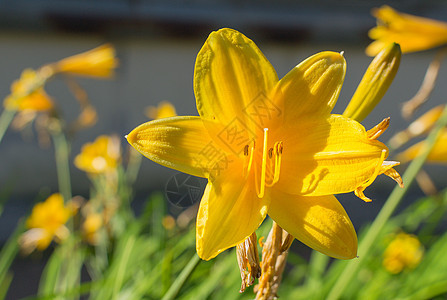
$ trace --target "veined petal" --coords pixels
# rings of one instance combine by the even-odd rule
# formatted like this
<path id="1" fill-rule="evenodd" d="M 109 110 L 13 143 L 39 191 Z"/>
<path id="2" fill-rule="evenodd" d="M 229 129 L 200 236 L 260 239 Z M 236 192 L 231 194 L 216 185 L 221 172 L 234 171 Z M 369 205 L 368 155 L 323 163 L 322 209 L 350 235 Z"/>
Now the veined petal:
<path id="1" fill-rule="evenodd" d="M 254 131 L 258 121 L 252 114 L 253 106 L 257 101 L 262 101 L 278 80 L 275 70 L 254 43 L 244 35 L 232 29 L 225 28 L 218 31 L 211 33 L 197 56 L 194 75 L 194 89 L 198 111 L 203 120 L 210 120 L 218 122 L 226 126 L 235 121 L 246 125 L 251 130 L 243 132 L 246 135 Z"/>
<path id="2" fill-rule="evenodd" d="M 268 215 L 280 226 L 300 241 L 312 248 L 322 253 L 335 258 L 342 259 L 350 259 L 356 257 L 357 253 L 357 237 L 353 226 L 343 207 L 333 195 L 313 197 L 293 195 L 280 192 L 274 187 L 271 192 L 271 199 Z"/>
<path id="3" fill-rule="evenodd" d="M 145 156 L 155 162 L 162 165 L 182 172 L 201 177 L 209 177 L 218 164 L 227 161 L 228 163 L 230 154 L 226 153 L 212 140 L 204 126 L 200 117 L 188 116 L 184 117 L 176 117 L 161 119 L 145 123 L 134 129 L 127 137 L 128 142 L 137 150 Z"/>
<path id="4" fill-rule="evenodd" d="M 277 187 L 286 193 L 317 196 L 342 193 L 354 191 L 358 187 L 364 184 L 375 177 L 388 153 L 385 145 L 377 140 L 369 139 L 363 126 L 357 122 L 339 115 L 331 115 L 326 119 L 316 119 L 304 118 L 292 125 L 282 128 L 281 136 L 283 143 L 283 152 L 280 177 Z"/>
<path id="5" fill-rule="evenodd" d="M 250 176 L 246 179 L 242 177 L 243 168 L 234 166 L 225 171 L 213 181 L 209 181 L 201 201 L 197 219 L 196 245 L 198 256 L 205 260 L 209 260 L 216 256 L 221 252 L 242 242 L 256 230 L 262 222 L 266 216 L 270 197 L 266 196 L 261 199 L 258 198 L 254 186 L 248 183 L 254 181 Z"/>
<path id="6" fill-rule="evenodd" d="M 346 62 L 343 56 L 339 53 L 326 51 L 314 55 L 305 60 L 298 65 L 279 81 L 272 97 L 275 103 L 282 111 L 285 124 L 290 123 L 294 123 L 303 116 L 308 115 L 318 116 L 319 115 L 325 116 L 329 114 L 333 108 L 337 100 L 344 80 L 346 69 Z"/>

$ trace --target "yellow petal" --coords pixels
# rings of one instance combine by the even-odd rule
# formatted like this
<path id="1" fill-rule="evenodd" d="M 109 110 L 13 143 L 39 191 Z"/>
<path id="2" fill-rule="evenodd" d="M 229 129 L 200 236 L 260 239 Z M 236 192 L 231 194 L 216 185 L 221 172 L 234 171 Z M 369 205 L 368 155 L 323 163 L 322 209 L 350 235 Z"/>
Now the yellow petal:
<path id="1" fill-rule="evenodd" d="M 267 196 L 261 199 L 258 198 L 254 186 L 247 182 L 252 182 L 253 178 L 244 179 L 242 176 L 242 170 L 240 166 L 226 170 L 220 177 L 215 180 L 208 183 L 201 201 L 197 219 L 197 223 L 196 246 L 198 255 L 205 260 L 209 260 L 228 248 L 235 246 L 243 241 L 257 229 L 264 219 L 267 213 L 269 199 Z"/>
<path id="2" fill-rule="evenodd" d="M 217 144 L 212 140 L 204 126 L 200 117 L 175 117 L 162 119 L 149 122 L 143 124 L 134 129 L 127 137 L 128 142 L 137 150 L 145 156 L 155 162 L 162 165 L 182 172 L 201 177 L 207 177 L 219 167 L 234 162 L 233 158 L 228 154 Z"/>
<path id="3" fill-rule="evenodd" d="M 277 105 L 283 113 L 284 123 L 293 123 L 303 116 L 310 115 L 316 116 L 329 114 L 334 106 L 338 97 L 343 83 L 346 70 L 346 62 L 344 58 L 341 54 L 334 52 L 321 52 L 310 57 L 302 62 L 289 72 L 286 76 L 281 79 L 276 87 L 272 97 Z"/>
<path id="4" fill-rule="evenodd" d="M 440 134 L 435 143 L 427 158 L 427 162 L 440 163 L 447 163 L 447 131 L 445 128 Z M 419 156 L 423 152 L 426 147 L 426 141 L 421 141 L 396 156 L 398 160 L 404 163 L 414 159 Z"/>
<path id="5" fill-rule="evenodd" d="M 256 126 L 262 126 L 263 119 L 253 114 L 254 109 L 257 102 L 265 103 L 267 94 L 278 81 L 276 73 L 272 66 L 253 42 L 242 34 L 234 30 L 226 28 L 210 34 L 204 45 L 197 56 L 194 75 L 194 89 L 198 112 L 206 120 L 213 120 L 226 126 L 234 122 L 239 122 L 249 128 L 243 133 L 247 136 L 251 136 Z"/>
<path id="6" fill-rule="evenodd" d="M 447 23 L 439 21 L 398 12 L 390 7 L 385 5 L 378 9 L 373 10 L 373 14 L 378 20 L 378 26 L 369 31 L 369 37 L 377 41 L 370 45 L 365 52 L 369 55 L 376 55 L 381 49 L 380 45 L 384 46 L 389 43 L 394 42 L 400 44 L 403 53 L 425 50 L 439 46 L 447 43 Z"/>
<path id="7" fill-rule="evenodd" d="M 369 114 L 380 101 L 390 86 L 397 72 L 400 63 L 401 53 L 399 45 L 394 43 L 391 43 L 378 54 L 373 60 L 369 66 L 355 92 L 343 115 L 360 122 Z"/>
<path id="8" fill-rule="evenodd" d="M 67 73 L 80 76 L 90 76 L 104 78 L 110 77 L 114 75 L 114 70 L 118 65 L 118 61 L 115 56 L 115 50 L 113 46 L 109 44 L 106 44 L 93 49 L 61 60 L 49 66 L 54 68 L 54 72 Z"/>
<path id="9" fill-rule="evenodd" d="M 22 73 L 20 79 L 14 81 L 11 87 L 11 94 L 6 97 L 4 101 L 4 106 L 6 109 L 24 111 L 22 110 L 44 111 L 52 109 L 54 105 L 51 99 L 44 90 L 43 86 L 48 78 L 49 74 L 41 71 L 37 72 L 31 69 L 25 69 Z"/>
<path id="10" fill-rule="evenodd" d="M 170 117 L 177 116 L 176 110 L 174 106 L 170 102 L 166 101 L 163 101 L 159 103 L 157 107 L 153 106 L 150 106 L 145 109 L 145 115 L 151 119 L 160 119 Z"/>
<path id="11" fill-rule="evenodd" d="M 338 259 L 350 259 L 356 257 L 357 253 L 357 237 L 353 226 L 343 207 L 333 195 L 313 197 L 292 195 L 280 192 L 275 187 L 271 192 L 271 201 L 268 214 L 276 223 L 300 241 L 312 248 L 322 253 Z"/>
<path id="12" fill-rule="evenodd" d="M 82 148 L 81 153 L 76 156 L 74 160 L 74 163 L 76 167 L 88 173 L 94 174 L 98 174 L 112 172 L 116 170 L 120 161 L 121 156 L 119 139 L 115 136 L 100 135 L 94 142 L 84 144 Z"/>
<path id="13" fill-rule="evenodd" d="M 377 175 L 377 171 L 381 167 L 383 160 L 387 155 L 387 147 L 379 141 L 369 139 L 363 126 L 357 122 L 339 115 L 331 115 L 326 119 L 315 119 L 303 118 L 288 127 L 282 127 L 283 150 L 280 178 L 277 187 L 287 193 L 314 196 L 351 192 Z M 382 151 L 386 151 L 384 156 Z"/>

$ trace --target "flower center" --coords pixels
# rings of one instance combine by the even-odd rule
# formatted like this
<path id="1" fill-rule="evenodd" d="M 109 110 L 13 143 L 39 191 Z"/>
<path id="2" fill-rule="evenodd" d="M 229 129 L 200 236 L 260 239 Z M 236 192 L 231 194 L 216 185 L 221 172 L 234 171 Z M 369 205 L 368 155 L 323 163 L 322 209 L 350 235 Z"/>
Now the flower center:
<path id="1" fill-rule="evenodd" d="M 250 145 L 246 145 L 244 148 L 244 154 L 246 157 L 246 178 L 253 167 L 253 163 L 255 163 L 254 174 L 256 191 L 259 198 L 263 197 L 265 193 L 265 186 L 270 187 L 279 181 L 282 152 L 283 152 L 283 142 L 281 141 L 274 143 L 273 147 L 268 148 L 268 128 L 264 128 L 263 144 L 260 161 L 254 157 L 256 148 L 255 141 Z M 259 167 L 255 164 L 259 162 Z M 259 170 L 261 174 L 258 174 Z"/>

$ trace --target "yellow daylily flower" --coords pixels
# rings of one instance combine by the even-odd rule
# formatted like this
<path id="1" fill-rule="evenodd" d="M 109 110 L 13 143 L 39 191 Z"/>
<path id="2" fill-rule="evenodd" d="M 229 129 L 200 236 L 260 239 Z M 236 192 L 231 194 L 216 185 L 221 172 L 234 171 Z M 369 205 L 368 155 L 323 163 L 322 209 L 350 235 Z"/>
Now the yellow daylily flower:
<path id="1" fill-rule="evenodd" d="M 47 78 L 42 78 L 41 74 L 31 69 L 25 69 L 22 73 L 20 79 L 13 82 L 11 86 L 11 94 L 4 99 L 4 107 L 9 110 L 24 111 L 24 110 L 35 111 L 46 111 L 52 109 L 54 106 L 52 101 L 43 88 L 43 84 Z"/>
<path id="2" fill-rule="evenodd" d="M 21 244 L 27 252 L 35 248 L 42 250 L 46 249 L 53 239 L 56 238 L 56 241 L 60 241 L 66 238 L 69 233 L 68 229 L 65 224 L 73 213 L 72 209 L 64 205 L 64 201 L 61 194 L 56 193 L 47 198 L 44 202 L 36 204 L 33 208 L 30 216 L 27 220 L 26 225 L 30 230 L 24 233 L 21 239 Z"/>
<path id="3" fill-rule="evenodd" d="M 343 113 L 345 117 L 351 118 L 359 122 L 363 121 L 380 101 L 381 100 L 391 84 L 396 74 L 400 64 L 401 53 L 399 45 L 394 43 L 391 43 L 380 52 L 373 60 L 369 66 L 355 92 L 350 102 Z"/>
<path id="4" fill-rule="evenodd" d="M 120 145 L 119 140 L 115 137 L 100 135 L 94 142 L 85 144 L 81 149 L 81 153 L 76 156 L 74 162 L 76 167 L 90 174 L 101 174 L 115 171 L 120 161 Z"/>
<path id="5" fill-rule="evenodd" d="M 374 56 L 390 43 L 394 42 L 400 44 L 403 53 L 419 51 L 430 49 L 447 43 L 447 23 L 431 19 L 416 16 L 399 12 L 388 6 L 385 5 L 377 9 L 374 9 L 372 13 L 377 19 L 378 25 L 369 31 L 369 37 L 374 40 L 366 49 L 366 55 Z"/>
<path id="6" fill-rule="evenodd" d="M 135 128 L 127 137 L 128 142 L 146 157 L 162 165 L 193 175 L 208 178 L 208 183 L 201 201 L 196 224 L 196 250 L 201 259 L 209 260 L 225 250 L 242 242 L 256 230 L 268 214 L 280 226 L 296 238 L 314 249 L 333 257 L 347 260 L 357 256 L 357 237 L 353 226 L 345 211 L 333 194 L 356 191 L 366 201 L 362 191 L 381 173 L 390 173 L 392 166 L 384 161 L 388 154 L 386 146 L 375 139 L 379 134 L 377 129 L 369 133 L 356 121 L 330 113 L 337 100 L 345 76 L 346 62 L 341 54 L 333 52 L 322 52 L 310 57 L 298 65 L 280 80 L 272 66 L 253 42 L 241 33 L 227 28 L 211 33 L 197 56 L 194 75 L 194 89 L 199 116 L 181 116 L 151 121 Z"/>
<path id="7" fill-rule="evenodd" d="M 440 133 L 437 139 L 426 160 L 427 162 L 438 163 L 447 163 L 447 129 L 443 129 Z M 398 159 L 404 163 L 414 159 L 424 152 L 424 149 L 426 149 L 427 145 L 426 141 L 424 140 L 410 147 L 396 156 Z"/>
<path id="8" fill-rule="evenodd" d="M 160 119 L 170 117 L 177 116 L 176 110 L 174 106 L 170 102 L 166 101 L 163 101 L 159 103 L 157 107 L 153 106 L 149 106 L 145 111 L 146 116 L 151 119 Z"/>
<path id="9" fill-rule="evenodd" d="M 110 44 L 106 44 L 93 49 L 61 60 L 53 64 L 49 65 L 54 71 L 56 73 L 67 73 L 80 76 L 89 76 L 106 78 L 114 75 L 114 70 L 118 65 L 118 61 L 115 56 L 115 50 Z"/>
<path id="10" fill-rule="evenodd" d="M 383 265 L 387 271 L 393 274 L 397 274 L 401 272 L 406 269 L 411 269 L 415 268 L 419 264 L 422 259 L 424 252 L 423 247 L 418 239 L 415 235 L 405 233 L 401 233 L 397 234 L 387 247 L 384 253 Z"/>

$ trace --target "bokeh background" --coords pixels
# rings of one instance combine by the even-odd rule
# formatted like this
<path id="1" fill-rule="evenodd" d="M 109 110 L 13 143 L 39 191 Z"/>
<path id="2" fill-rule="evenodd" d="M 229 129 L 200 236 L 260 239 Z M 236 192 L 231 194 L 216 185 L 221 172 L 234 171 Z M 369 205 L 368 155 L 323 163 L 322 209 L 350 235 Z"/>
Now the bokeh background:
<path id="1" fill-rule="evenodd" d="M 73 141 L 72 154 L 76 155 L 84 143 L 94 140 L 98 135 L 114 133 L 122 137 L 122 144 L 127 145 L 124 136 L 136 126 L 148 120 L 143 112 L 146 107 L 167 100 L 174 104 L 179 115 L 197 115 L 192 85 L 195 58 L 209 33 L 224 26 L 239 30 L 255 42 L 276 69 L 280 78 L 299 62 L 311 55 L 323 50 L 344 51 L 348 66 L 345 82 L 334 113 L 342 113 L 372 58 L 366 56 L 363 51 L 370 41 L 366 32 L 376 24 L 370 13 L 371 9 L 386 4 L 404 12 L 447 21 L 447 2 L 438 0 L 417 1 L 305 0 L 300 1 L 282 0 L 276 1 L 170 0 L 0 0 L 0 96 L 4 97 L 9 94 L 10 85 L 26 67 L 34 68 L 95 47 L 107 42 L 115 45 L 120 64 L 114 79 L 105 81 L 80 79 L 79 83 L 87 92 L 98 113 L 98 123 L 92 128 L 78 133 Z M 29 212 L 40 190 L 57 191 L 56 169 L 51 148 L 43 148 L 38 145 L 34 131 L 16 132 L 8 130 L 0 147 L 0 192 L 9 199 L 0 218 L 0 244 L 4 242 L 17 224 L 17 220 Z M 417 92 L 426 70 L 434 55 L 435 50 L 404 55 L 396 78 L 382 101 L 362 125 L 369 129 L 386 117 L 391 116 L 391 126 L 380 140 L 387 141 L 392 133 L 404 129 L 408 123 L 400 116 L 400 106 Z M 341 195 L 339 198 L 351 217 L 356 229 L 363 222 L 374 218 L 395 183 L 383 176 L 365 192 L 375 201 L 366 204 L 353 195 Z M 167 182 L 176 172 L 144 159 L 136 185 L 136 210 L 139 201 L 155 190 L 163 191 Z M 13 267 L 15 275 L 9 294 L 12 300 L 35 292 L 37 283 L 32 283 L 31 274 L 40 274 L 42 266 L 38 260 L 24 259 L 17 261 Z M 47 85 L 47 92 L 55 98 L 67 120 L 75 119 L 79 111 L 78 105 L 68 89 L 56 79 Z M 89 183 L 86 175 L 71 165 L 73 192 L 76 196 L 88 194 Z M 446 102 L 447 86 L 441 82 L 436 87 L 426 108 Z M 445 187 L 446 179 L 441 168 L 433 166 L 435 183 L 440 187 Z M 409 193 L 407 202 L 421 194 L 416 186 Z M 440 70 L 439 78 L 447 78 L 447 65 Z"/>

